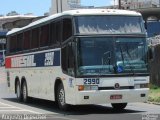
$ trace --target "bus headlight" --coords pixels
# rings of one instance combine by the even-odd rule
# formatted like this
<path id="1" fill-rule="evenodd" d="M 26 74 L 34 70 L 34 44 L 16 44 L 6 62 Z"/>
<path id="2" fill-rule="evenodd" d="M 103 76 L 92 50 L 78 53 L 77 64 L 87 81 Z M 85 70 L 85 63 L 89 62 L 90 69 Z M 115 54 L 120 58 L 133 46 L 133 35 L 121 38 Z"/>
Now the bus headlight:
<path id="1" fill-rule="evenodd" d="M 79 91 L 88 90 L 98 90 L 98 86 L 96 85 L 79 85 L 78 88 Z"/>
<path id="2" fill-rule="evenodd" d="M 142 84 L 135 84 L 135 89 L 144 88 L 149 88 L 149 83 L 146 83 Z"/>

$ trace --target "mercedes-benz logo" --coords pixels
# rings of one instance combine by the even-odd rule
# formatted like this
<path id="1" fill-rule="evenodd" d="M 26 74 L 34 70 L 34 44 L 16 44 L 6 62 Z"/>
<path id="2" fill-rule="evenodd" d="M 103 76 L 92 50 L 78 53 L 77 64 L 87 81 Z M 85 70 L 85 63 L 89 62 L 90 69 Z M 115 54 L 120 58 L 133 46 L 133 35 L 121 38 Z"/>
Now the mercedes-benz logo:
<path id="1" fill-rule="evenodd" d="M 119 83 L 116 83 L 114 87 L 116 89 L 120 89 L 120 87 Z"/>

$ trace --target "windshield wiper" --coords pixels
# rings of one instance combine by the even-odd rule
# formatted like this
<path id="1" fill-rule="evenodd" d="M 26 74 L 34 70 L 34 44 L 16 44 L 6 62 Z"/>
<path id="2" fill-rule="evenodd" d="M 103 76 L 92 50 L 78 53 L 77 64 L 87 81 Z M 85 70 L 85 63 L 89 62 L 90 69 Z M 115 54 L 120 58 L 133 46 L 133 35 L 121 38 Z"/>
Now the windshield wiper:
<path id="1" fill-rule="evenodd" d="M 132 68 L 132 66 L 129 60 L 127 60 L 129 64 L 131 70 L 134 76 L 134 73 L 135 75 L 134 68 Z M 125 44 L 125 45 L 127 49 L 127 53 L 131 60 L 133 61 L 133 60 L 128 50 L 128 45 Z"/>
<path id="2" fill-rule="evenodd" d="M 102 60 L 102 65 L 105 65 L 105 61 L 104 60 L 105 56 L 109 55 L 108 56 L 107 59 L 107 63 L 108 61 L 110 66 L 111 53 L 111 51 L 106 51 L 108 52 L 103 53 Z"/>
<path id="3" fill-rule="evenodd" d="M 102 63 L 102 68 L 99 70 L 102 71 L 103 71 L 105 67 L 104 65 L 109 65 L 108 70 L 110 73 L 111 71 L 111 67 L 110 69 L 111 61 L 111 51 L 106 51 L 105 53 L 104 51 L 102 58 L 101 57 Z M 98 72 L 100 73 L 102 72 Z"/>
<path id="4" fill-rule="evenodd" d="M 121 45 L 120 46 L 120 50 L 123 63 L 123 65 L 125 65 L 124 61 L 124 57 L 123 52 Z M 132 73 L 133 73 L 134 76 L 134 69 L 133 71 L 132 66 L 129 60 L 127 59 L 125 59 L 129 65 L 130 68 Z M 127 48 L 127 52 L 128 56 L 132 59 L 130 55 L 128 49 L 128 45 Z"/>
<path id="5" fill-rule="evenodd" d="M 120 46 L 121 58 L 122 58 L 123 64 L 124 66 L 124 58 L 123 51 L 121 47 L 121 44 Z"/>

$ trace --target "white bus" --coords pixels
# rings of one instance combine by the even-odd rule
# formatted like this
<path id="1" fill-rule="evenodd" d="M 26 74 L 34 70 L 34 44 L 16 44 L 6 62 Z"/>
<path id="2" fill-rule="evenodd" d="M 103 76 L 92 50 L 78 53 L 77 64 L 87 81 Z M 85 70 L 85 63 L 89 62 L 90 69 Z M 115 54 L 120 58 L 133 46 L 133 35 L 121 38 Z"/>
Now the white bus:
<path id="1" fill-rule="evenodd" d="M 7 45 L 6 66 L 8 86 L 11 90 L 15 92 L 19 101 L 27 102 L 29 97 L 44 99 L 58 102 L 60 109 L 67 110 L 70 105 L 77 105 L 98 104 L 111 103 L 114 109 L 124 109 L 129 102 L 143 102 L 147 100 L 148 92 L 149 78 L 147 53 L 146 34 L 142 17 L 140 13 L 131 11 L 106 9 L 84 9 L 82 10 L 72 10 L 50 16 L 32 23 L 25 27 L 18 29 L 14 29 L 7 34 Z"/>

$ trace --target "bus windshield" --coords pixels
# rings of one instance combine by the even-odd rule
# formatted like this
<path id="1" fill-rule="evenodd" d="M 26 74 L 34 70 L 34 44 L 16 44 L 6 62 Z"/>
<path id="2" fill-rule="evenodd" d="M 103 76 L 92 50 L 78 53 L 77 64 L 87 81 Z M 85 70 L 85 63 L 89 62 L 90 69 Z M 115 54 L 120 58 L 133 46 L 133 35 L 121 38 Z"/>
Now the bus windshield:
<path id="1" fill-rule="evenodd" d="M 93 75 L 97 75 L 124 74 L 132 74 L 143 73 L 147 73 L 147 50 L 146 45 L 145 38 L 130 38 L 126 37 L 122 38 L 123 37 L 118 38 L 108 37 L 96 37 L 88 38 L 82 37 L 84 38 L 78 38 L 77 41 L 77 59 L 78 67 L 77 74 L 78 76 Z"/>
<path id="2" fill-rule="evenodd" d="M 142 28 L 144 28 L 143 21 L 141 17 L 142 16 L 113 16 L 109 15 L 105 16 L 100 15 L 98 16 L 81 16 L 75 17 L 76 29 L 76 33 L 81 34 L 145 34 L 145 30 Z"/>

